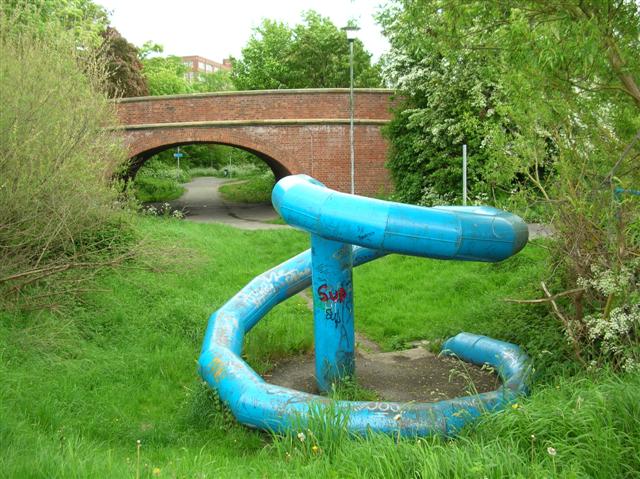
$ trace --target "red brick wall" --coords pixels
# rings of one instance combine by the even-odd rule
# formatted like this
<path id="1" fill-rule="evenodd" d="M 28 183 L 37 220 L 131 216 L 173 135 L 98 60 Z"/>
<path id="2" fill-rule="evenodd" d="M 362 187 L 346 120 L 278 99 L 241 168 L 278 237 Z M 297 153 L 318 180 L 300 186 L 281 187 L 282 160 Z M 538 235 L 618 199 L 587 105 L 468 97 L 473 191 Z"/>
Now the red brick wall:
<path id="1" fill-rule="evenodd" d="M 132 157 L 176 145 L 194 143 L 220 143 L 244 148 L 259 154 L 278 175 L 305 173 L 338 190 L 350 191 L 349 118 L 348 89 L 334 90 L 292 90 L 257 92 L 242 92 L 125 99 L 118 102 L 118 114 L 125 129 L 126 140 Z M 381 124 L 390 119 L 391 92 L 386 90 L 356 90 L 355 111 L 355 148 L 356 194 L 374 195 L 382 190 L 390 191 L 390 178 L 385 167 L 387 144 L 380 132 Z M 179 125 L 186 122 L 217 122 L 213 124 Z"/>

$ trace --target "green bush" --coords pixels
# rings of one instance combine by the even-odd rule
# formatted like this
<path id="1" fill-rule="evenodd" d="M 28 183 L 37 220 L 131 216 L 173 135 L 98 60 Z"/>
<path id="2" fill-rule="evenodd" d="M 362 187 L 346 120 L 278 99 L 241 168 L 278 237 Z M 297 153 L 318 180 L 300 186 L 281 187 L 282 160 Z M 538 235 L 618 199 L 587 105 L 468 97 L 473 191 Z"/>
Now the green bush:
<path id="1" fill-rule="evenodd" d="M 154 158 L 146 162 L 142 168 L 137 173 L 136 178 L 142 178 L 140 177 L 172 180 L 178 183 L 186 183 L 190 181 L 191 177 L 189 170 L 180 168 L 180 169 L 170 166 L 164 162 Z"/>
<path id="2" fill-rule="evenodd" d="M 54 25 L 19 24 L 0 14 L 0 132 L 3 152 L 0 160 L 0 304 L 16 303 L 27 286 L 45 287 L 40 297 L 50 297 L 52 288 L 77 289 L 78 271 L 88 271 L 113 260 L 113 254 L 120 254 L 128 247 L 127 220 L 123 214 L 121 189 L 115 188 L 110 180 L 119 165 L 127 159 L 117 130 L 105 128 L 116 123 L 113 107 L 101 90 L 104 78 L 98 57 L 87 50 L 77 48 L 72 34 Z M 63 277 L 73 282 L 64 285 Z"/>
<path id="3" fill-rule="evenodd" d="M 175 180 L 158 178 L 147 176 L 136 178 L 134 185 L 134 194 L 139 201 L 144 202 L 170 201 L 179 198 L 185 190 L 182 186 L 178 185 Z"/>

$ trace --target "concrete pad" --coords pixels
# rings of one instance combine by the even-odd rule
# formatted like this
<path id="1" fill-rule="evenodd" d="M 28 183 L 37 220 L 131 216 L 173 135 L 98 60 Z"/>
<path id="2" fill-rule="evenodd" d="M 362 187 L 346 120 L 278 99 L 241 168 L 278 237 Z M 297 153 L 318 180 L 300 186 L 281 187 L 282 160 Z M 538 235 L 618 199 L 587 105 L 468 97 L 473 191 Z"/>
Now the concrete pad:
<path id="1" fill-rule="evenodd" d="M 359 349 L 356 356 L 356 376 L 358 385 L 376 392 L 381 400 L 408 402 L 432 402 L 494 390 L 499 387 L 500 382 L 495 374 L 479 367 L 448 357 L 439 357 L 421 347 L 398 352 L 367 353 Z M 278 385 L 311 393 L 318 394 L 314 373 L 314 356 L 311 354 L 288 359 L 264 376 L 266 381 Z"/>

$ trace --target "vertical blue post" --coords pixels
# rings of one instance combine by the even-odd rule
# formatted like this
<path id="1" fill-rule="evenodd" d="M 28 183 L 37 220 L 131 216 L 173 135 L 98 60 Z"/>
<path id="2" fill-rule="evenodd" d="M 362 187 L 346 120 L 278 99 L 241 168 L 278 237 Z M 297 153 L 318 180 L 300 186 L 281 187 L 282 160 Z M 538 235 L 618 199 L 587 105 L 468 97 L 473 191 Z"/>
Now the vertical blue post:
<path id="1" fill-rule="evenodd" d="M 312 280 L 314 311 L 314 330 L 316 378 L 319 389 L 326 392 L 330 390 L 332 384 L 347 376 L 353 376 L 354 372 L 355 339 L 353 310 L 352 259 L 352 245 L 328 240 L 312 234 L 311 238 L 312 254 Z"/>

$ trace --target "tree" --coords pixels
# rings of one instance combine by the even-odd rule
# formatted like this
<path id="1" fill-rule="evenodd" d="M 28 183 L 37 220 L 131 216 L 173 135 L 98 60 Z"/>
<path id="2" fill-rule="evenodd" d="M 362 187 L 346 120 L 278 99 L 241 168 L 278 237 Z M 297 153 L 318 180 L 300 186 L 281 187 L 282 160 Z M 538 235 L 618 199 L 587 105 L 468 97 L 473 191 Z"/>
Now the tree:
<path id="1" fill-rule="evenodd" d="M 232 80 L 237 89 L 245 90 L 260 89 L 304 88 L 332 88 L 349 86 L 349 48 L 345 33 L 338 28 L 328 19 L 313 11 L 303 14 L 303 22 L 292 28 L 283 23 L 266 20 L 257 28 L 243 50 L 241 59 L 233 59 Z M 354 82 L 357 87 L 378 87 L 381 83 L 379 69 L 371 64 L 371 55 L 364 48 L 363 43 L 356 39 L 354 46 Z"/>
<path id="2" fill-rule="evenodd" d="M 108 24 L 108 15 L 105 8 L 90 0 L 4 0 L 0 6 L 0 11 L 15 24 L 29 24 L 36 27 L 41 34 L 47 29 L 57 29 L 72 32 L 78 45 L 84 48 L 97 48 L 102 42 L 102 35 Z"/>
<path id="3" fill-rule="evenodd" d="M 204 73 L 195 81 L 194 81 L 191 86 L 194 92 L 207 92 L 226 91 L 233 90 L 234 86 L 231 79 L 231 75 L 229 71 L 220 69 L 212 73 Z"/>
<path id="4" fill-rule="evenodd" d="M 163 53 L 162 45 L 147 41 L 139 50 L 138 55 L 143 64 L 143 73 L 147 81 L 151 95 L 182 94 L 196 92 L 200 93 L 233 90 L 229 72 L 221 70 L 211 73 L 202 73 L 196 80 L 187 80 L 186 76 L 187 70 L 180 57 L 174 56 L 163 57 L 150 55 L 157 53 Z"/>
<path id="5" fill-rule="evenodd" d="M 109 27 L 102 33 L 104 40 L 103 47 L 107 70 L 108 77 L 107 82 L 107 92 L 110 97 L 126 97 L 143 96 L 149 93 L 145 78 L 142 73 L 142 64 L 138 57 L 138 49 L 124 38 L 120 34 L 115 28 Z"/>
<path id="6" fill-rule="evenodd" d="M 501 168 L 527 181 L 531 188 L 535 188 L 556 231 L 554 256 L 557 288 L 566 289 L 557 300 L 546 286 L 544 291 L 579 361 L 610 359 L 616 367 L 631 369 L 640 365 L 640 289 L 637 279 L 640 263 L 640 209 L 637 198 L 623 192 L 638 189 L 640 175 L 637 165 L 640 154 L 640 62 L 640 5 L 630 0 L 604 0 L 555 2 L 551 0 L 479 1 L 462 2 L 443 0 L 397 0 L 379 16 L 393 49 L 387 61 L 389 75 L 408 99 L 390 131 L 395 156 L 405 155 L 404 162 L 396 162 L 395 178 L 421 170 L 419 154 L 413 164 L 405 152 L 407 143 L 417 152 L 427 151 L 436 133 L 451 126 L 446 116 L 437 113 L 452 85 L 431 80 L 438 71 L 433 59 L 448 67 L 461 63 L 473 70 L 481 66 L 481 81 L 491 80 L 497 88 L 489 97 L 500 120 L 498 127 L 478 131 L 479 145 L 487 151 L 490 167 L 499 177 Z M 422 130 L 414 127 L 419 118 L 428 118 L 432 123 Z M 459 83 L 465 77 L 462 73 L 449 76 L 450 83 Z M 451 146 L 458 140 L 452 135 L 447 139 Z M 421 102 L 422 98 L 440 99 L 436 102 Z"/>
<path id="7" fill-rule="evenodd" d="M 402 93 L 402 99 L 390 124 L 385 132 L 391 141 L 388 165 L 395 182 L 397 199 L 431 206 L 435 203 L 451 203 L 460 197 L 462 172 L 461 157 L 463 144 L 467 144 L 470 153 L 468 161 L 470 192 L 472 199 L 490 195 L 494 200 L 512 188 L 516 175 L 515 169 L 503 161 L 500 168 L 496 167 L 499 156 L 491 147 L 490 141 L 507 128 L 509 121 L 502 112 L 506 100 L 497 70 L 493 68 L 490 59 L 465 55 L 449 60 L 435 47 L 430 47 L 421 55 L 396 57 L 387 65 L 404 73 L 393 80 Z"/>
<path id="8" fill-rule="evenodd" d="M 143 73 L 146 79 L 150 95 L 159 95 L 182 94 L 192 92 L 191 87 L 185 76 L 187 69 L 183 64 L 181 58 L 176 56 L 170 56 L 166 57 L 157 57 L 145 58 L 142 60 L 143 66 Z"/>

